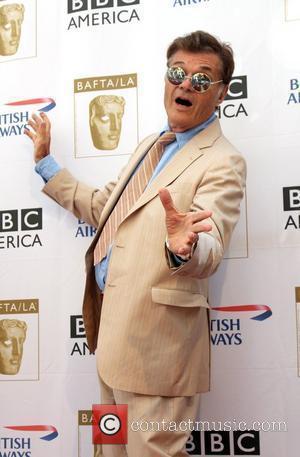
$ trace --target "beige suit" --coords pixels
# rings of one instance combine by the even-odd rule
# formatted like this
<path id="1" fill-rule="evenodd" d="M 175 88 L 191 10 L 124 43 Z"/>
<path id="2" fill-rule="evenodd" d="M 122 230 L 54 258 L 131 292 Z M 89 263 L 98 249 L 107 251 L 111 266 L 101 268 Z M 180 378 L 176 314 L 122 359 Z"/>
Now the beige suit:
<path id="1" fill-rule="evenodd" d="M 119 390 L 151 395 L 172 396 L 188 396 L 209 390 L 210 348 L 207 295 L 207 278 L 216 270 L 228 245 L 232 231 L 239 217 L 239 206 L 245 182 L 245 162 L 241 156 L 222 134 L 218 119 L 206 129 L 198 134 L 183 147 L 145 191 L 118 229 L 112 251 L 104 296 L 100 292 L 95 281 L 93 261 L 93 250 L 106 220 L 137 164 L 158 136 L 147 137 L 138 147 L 116 183 L 109 183 L 102 192 L 80 183 L 64 169 L 46 184 L 44 191 L 65 208 L 71 211 L 79 218 L 99 228 L 86 256 L 87 279 L 83 307 L 84 322 L 89 346 L 92 351 L 96 348 L 98 336 L 97 360 L 100 376 L 107 385 Z M 209 234 L 201 234 L 195 253 L 190 261 L 178 268 L 173 268 L 165 248 L 166 231 L 164 210 L 158 195 L 158 189 L 167 186 L 178 210 L 185 212 L 192 210 L 208 209 L 212 211 L 211 223 L 213 228 Z M 97 332 L 100 320 L 99 338 Z"/>

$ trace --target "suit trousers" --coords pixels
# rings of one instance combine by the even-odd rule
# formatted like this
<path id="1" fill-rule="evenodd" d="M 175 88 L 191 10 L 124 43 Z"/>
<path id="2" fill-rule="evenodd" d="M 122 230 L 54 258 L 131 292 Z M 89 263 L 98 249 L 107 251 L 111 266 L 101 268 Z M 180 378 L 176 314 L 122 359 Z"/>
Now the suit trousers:
<path id="1" fill-rule="evenodd" d="M 111 388 L 100 379 L 101 393 L 101 404 L 128 404 L 128 445 L 107 444 L 102 446 L 102 453 L 100 445 L 95 449 L 95 455 L 106 457 L 185 457 L 189 455 L 185 449 L 185 445 L 190 435 L 193 422 L 197 419 L 200 405 L 200 393 L 187 397 L 164 397 L 152 395 L 146 395 L 123 391 Z"/>

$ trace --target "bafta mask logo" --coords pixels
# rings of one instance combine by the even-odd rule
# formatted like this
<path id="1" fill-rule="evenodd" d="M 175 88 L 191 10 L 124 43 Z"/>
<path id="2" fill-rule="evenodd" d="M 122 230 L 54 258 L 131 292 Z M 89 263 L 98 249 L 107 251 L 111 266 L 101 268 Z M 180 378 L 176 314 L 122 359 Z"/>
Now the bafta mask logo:
<path id="1" fill-rule="evenodd" d="M 23 321 L 15 319 L 4 319 L 0 321 L 0 373 L 6 375 L 16 375 L 19 371 L 22 359 L 23 351 L 23 346 L 26 336 L 27 324 Z"/>
<path id="2" fill-rule="evenodd" d="M 9 56 L 13 55 L 17 52 L 19 45 L 21 33 L 21 28 L 24 17 L 24 12 L 25 8 L 23 4 L 13 3 L 15 4 L 10 4 L 0 7 L 0 55 L 5 56 Z"/>
<path id="3" fill-rule="evenodd" d="M 116 149 L 119 143 L 122 124 L 122 119 L 124 112 L 125 101 L 123 97 L 111 95 L 100 95 L 91 100 L 89 107 L 89 114 L 90 130 L 93 143 L 96 149 L 103 150 L 111 150 Z"/>

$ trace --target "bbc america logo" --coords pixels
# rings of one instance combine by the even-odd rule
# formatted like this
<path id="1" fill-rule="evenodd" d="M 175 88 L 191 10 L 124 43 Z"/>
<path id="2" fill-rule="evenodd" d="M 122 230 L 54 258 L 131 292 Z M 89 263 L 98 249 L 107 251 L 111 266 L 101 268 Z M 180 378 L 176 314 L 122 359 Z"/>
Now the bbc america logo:
<path id="1" fill-rule="evenodd" d="M 72 15 L 68 20 L 67 30 L 79 29 L 85 27 L 110 25 L 118 23 L 128 23 L 138 21 L 140 21 L 138 6 L 140 4 L 140 0 L 68 0 L 68 6 L 67 13 Z"/>
<path id="2" fill-rule="evenodd" d="M 86 341 L 86 337 L 83 319 L 82 315 L 70 315 L 70 337 L 69 352 L 71 356 L 76 356 L 95 355 L 89 351 L 88 345 Z"/>
<path id="3" fill-rule="evenodd" d="M 287 220 L 286 220 L 284 228 L 285 230 L 290 229 L 300 229 L 300 186 L 292 186 L 288 187 L 283 187 L 283 208 L 284 212 L 294 212 L 289 215 Z M 298 213 L 293 213 L 298 210 Z"/>
<path id="4" fill-rule="evenodd" d="M 21 230 L 42 230 L 42 208 L 31 208 L 29 209 L 24 209 L 18 210 L 16 209 L 12 210 L 0 211 L 0 232 L 11 232 Z"/>
<path id="5" fill-rule="evenodd" d="M 217 110 L 219 118 L 225 117 L 228 118 L 236 118 L 242 115 L 247 117 L 248 113 L 244 102 L 240 101 L 248 98 L 247 78 L 246 74 L 241 76 L 233 76 L 230 82 L 227 94 L 223 103 L 219 105 Z"/>
<path id="6" fill-rule="evenodd" d="M 0 211 L 0 232 L 4 234 L 0 236 L 0 249 L 18 248 L 22 247 L 26 248 L 35 246 L 36 245 L 42 246 L 42 242 L 38 233 L 32 233 L 34 231 L 38 231 L 42 230 L 42 208 L 28 208 L 26 209 L 20 209 L 4 210 Z M 16 233 L 19 232 L 25 232 L 29 231 L 30 233 Z"/>
<path id="7" fill-rule="evenodd" d="M 252 430 L 242 431 L 206 431 L 205 432 L 193 431 L 186 445 L 186 449 L 189 455 L 221 456 L 240 455 L 260 455 L 260 442 L 259 431 Z"/>
<path id="8" fill-rule="evenodd" d="M 293 211 L 300 210 L 300 186 L 295 186 L 291 187 L 284 187 L 283 190 L 283 203 L 284 211 Z"/>
<path id="9" fill-rule="evenodd" d="M 85 11 L 89 9 L 98 9 L 115 7 L 123 7 L 136 5 L 140 3 L 140 0 L 83 0 L 68 0 L 68 14 L 76 12 Z"/>

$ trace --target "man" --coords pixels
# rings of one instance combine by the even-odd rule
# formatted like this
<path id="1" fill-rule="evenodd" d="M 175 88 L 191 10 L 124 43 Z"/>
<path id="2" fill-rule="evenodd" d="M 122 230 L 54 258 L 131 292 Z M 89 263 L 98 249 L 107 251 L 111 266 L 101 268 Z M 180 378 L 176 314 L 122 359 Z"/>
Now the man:
<path id="1" fill-rule="evenodd" d="M 23 354 L 23 345 L 26 338 L 27 324 L 23 321 L 15 319 L 2 319 L 0 322 L 0 373 L 6 375 L 15 375 L 19 372 Z"/>
<path id="2" fill-rule="evenodd" d="M 90 128 L 92 140 L 95 147 L 100 150 L 112 150 L 118 147 L 120 136 L 125 102 L 124 97 L 112 95 L 101 95 L 103 96 L 98 96 L 91 100 L 89 107 L 90 119 Z"/>
<path id="3" fill-rule="evenodd" d="M 34 116 L 29 123 L 34 132 L 27 131 L 27 135 L 33 140 L 38 170 L 48 182 L 43 190 L 61 205 L 89 223 L 98 227 L 97 233 L 86 255 L 87 278 L 83 308 L 85 328 L 90 349 L 96 349 L 102 403 L 128 404 L 129 422 L 135 421 L 135 427 L 129 426 L 128 446 L 103 446 L 104 456 L 156 457 L 163 456 L 186 456 L 185 443 L 191 431 L 184 427 L 175 431 L 159 427 L 149 427 L 148 431 L 135 431 L 140 420 L 161 423 L 194 421 L 198 413 L 200 393 L 209 390 L 209 329 L 207 295 L 208 289 L 207 278 L 217 269 L 239 216 L 239 206 L 245 181 L 245 163 L 240 155 L 222 134 L 215 110 L 225 97 L 234 67 L 231 48 L 207 33 L 199 31 L 174 40 L 168 48 L 164 103 L 168 119 L 167 131 L 161 135 L 152 135 L 140 143 L 116 183 L 110 183 L 101 191 L 80 183 L 65 170 L 61 170 L 49 155 L 50 139 L 50 124 L 46 115 Z"/>
<path id="4" fill-rule="evenodd" d="M 0 55 L 5 56 L 15 55 L 18 49 L 20 40 L 21 32 L 21 28 L 24 17 L 24 11 L 25 9 L 23 4 L 10 4 L 0 7 Z"/>

